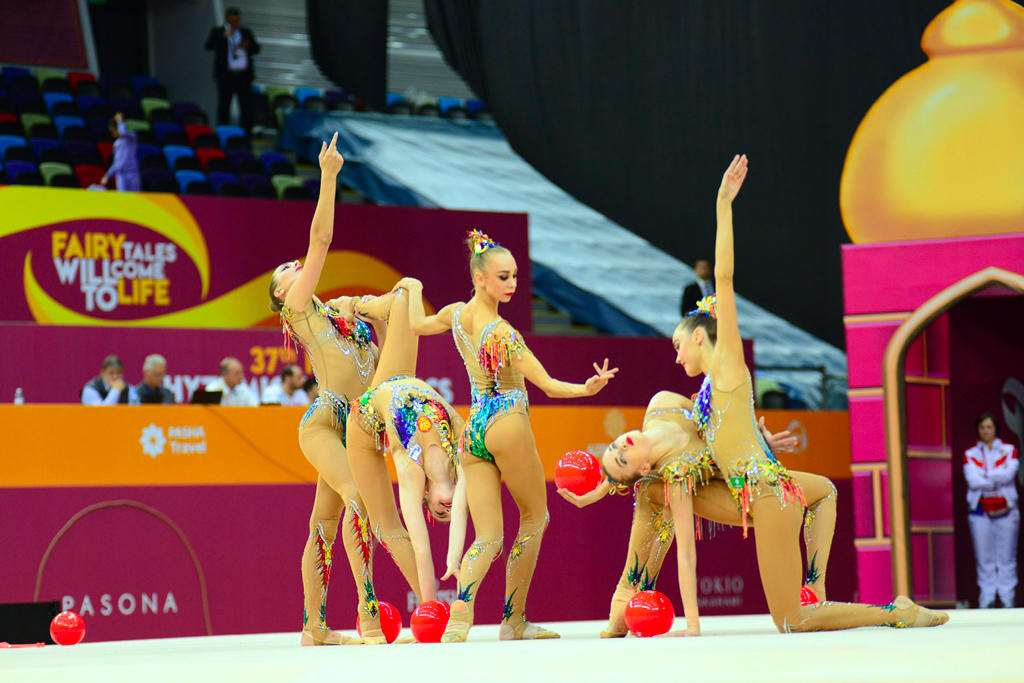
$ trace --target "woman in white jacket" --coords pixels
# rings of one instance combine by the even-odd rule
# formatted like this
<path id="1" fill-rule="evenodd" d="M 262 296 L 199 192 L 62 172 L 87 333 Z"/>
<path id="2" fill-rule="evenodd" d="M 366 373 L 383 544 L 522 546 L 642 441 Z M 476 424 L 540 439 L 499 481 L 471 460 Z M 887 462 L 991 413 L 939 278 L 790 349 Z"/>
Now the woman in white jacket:
<path id="1" fill-rule="evenodd" d="M 1019 466 L 1017 449 L 996 437 L 998 425 L 993 414 L 984 413 L 976 421 L 979 443 L 966 451 L 964 457 L 964 474 L 968 488 L 969 523 L 975 550 L 979 591 L 979 606 L 983 608 L 993 607 L 997 593 L 1004 607 L 1013 608 L 1017 581 L 1017 542 L 1020 520 L 1017 491 L 1014 482 Z"/>

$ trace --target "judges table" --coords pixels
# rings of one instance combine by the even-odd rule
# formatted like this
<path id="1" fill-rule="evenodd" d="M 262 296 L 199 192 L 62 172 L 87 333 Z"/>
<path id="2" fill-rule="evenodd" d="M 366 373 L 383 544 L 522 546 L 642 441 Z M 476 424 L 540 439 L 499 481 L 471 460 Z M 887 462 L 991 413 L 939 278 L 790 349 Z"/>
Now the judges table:
<path id="1" fill-rule="evenodd" d="M 297 426 L 304 409 L 284 407 L 154 406 L 0 405 L 3 445 L 0 461 L 0 542 L 5 558 L 0 565 L 0 602 L 57 599 L 86 618 L 89 640 L 97 640 L 299 630 L 303 608 L 299 561 L 307 536 L 316 475 L 297 445 Z M 558 457 L 569 449 L 600 451 L 617 433 L 640 425 L 642 407 L 542 405 L 531 408 L 531 419 L 548 483 L 550 519 L 527 608 L 533 621 L 602 618 L 623 565 L 631 520 L 632 497 L 613 496 L 581 511 L 558 497 L 551 480 Z M 803 450 L 783 458 L 787 465 L 831 476 L 840 492 L 840 521 L 829 573 L 830 598 L 850 599 L 854 582 L 851 516 L 848 420 L 846 412 L 765 411 L 770 429 L 795 429 Z M 738 529 L 709 529 L 704 524 L 705 540 L 698 542 L 698 585 L 702 614 L 765 612 L 752 539 L 743 540 Z M 355 589 L 338 540 L 327 621 L 337 628 L 351 628 L 355 618 Z M 374 567 L 377 597 L 398 607 L 406 624 L 416 601 L 386 553 L 377 553 Z M 498 622 L 503 601 L 503 567 L 495 566 L 479 594 L 476 612 L 481 623 Z M 434 523 L 430 528 L 437 575 L 442 574 L 448 526 Z M 681 610 L 672 552 L 660 587 Z M 514 539 L 518 522 L 515 503 L 504 493 L 505 539 Z M 451 579 L 440 586 L 440 598 L 454 600 L 455 584 Z"/>

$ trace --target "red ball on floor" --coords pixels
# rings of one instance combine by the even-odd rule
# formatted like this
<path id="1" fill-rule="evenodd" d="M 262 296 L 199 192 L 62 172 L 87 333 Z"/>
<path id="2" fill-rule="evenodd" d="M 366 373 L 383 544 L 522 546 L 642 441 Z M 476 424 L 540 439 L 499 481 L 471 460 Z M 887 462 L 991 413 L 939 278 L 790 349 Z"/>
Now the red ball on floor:
<path id="1" fill-rule="evenodd" d="M 49 630 L 51 638 L 58 644 L 63 646 L 70 645 L 75 645 L 83 640 L 85 633 L 85 623 L 83 618 L 77 613 L 70 611 L 64 611 L 55 616 L 51 622 Z"/>
<path id="2" fill-rule="evenodd" d="M 808 586 L 805 585 L 801 587 L 800 596 L 800 600 L 801 606 L 805 606 L 813 604 L 819 601 L 813 590 Z"/>
<path id="3" fill-rule="evenodd" d="M 583 495 L 592 490 L 600 483 L 602 476 L 600 464 L 596 457 L 585 451 L 579 450 L 574 450 L 566 453 L 557 461 L 554 474 L 554 480 L 558 488 L 564 488 L 577 495 Z"/>
<path id="4" fill-rule="evenodd" d="M 445 601 L 433 600 L 420 604 L 414 611 L 409 622 L 414 638 L 420 643 L 435 643 L 440 641 L 448 622 L 450 614 L 450 607 Z"/>
<path id="5" fill-rule="evenodd" d="M 398 637 L 403 626 L 402 618 L 398 610 L 392 604 L 385 602 L 378 602 L 378 607 L 380 623 L 382 632 L 388 643 L 393 643 Z M 362 636 L 358 615 L 357 613 L 356 627 L 357 633 Z"/>
<path id="6" fill-rule="evenodd" d="M 664 634 L 670 630 L 674 621 L 674 608 L 670 600 L 662 593 L 652 590 L 638 592 L 629 600 L 625 609 L 624 618 L 626 625 L 630 632 L 639 637 L 648 637 Z"/>

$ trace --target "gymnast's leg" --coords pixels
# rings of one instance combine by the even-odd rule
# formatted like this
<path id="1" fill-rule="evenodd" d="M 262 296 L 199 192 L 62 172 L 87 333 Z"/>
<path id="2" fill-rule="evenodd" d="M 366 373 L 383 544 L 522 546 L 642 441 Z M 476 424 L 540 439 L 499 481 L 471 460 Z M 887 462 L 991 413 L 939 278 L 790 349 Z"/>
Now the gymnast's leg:
<path id="1" fill-rule="evenodd" d="M 442 637 L 442 642 L 461 642 L 466 640 L 469 628 L 473 625 L 475 599 L 483 579 L 493 561 L 501 552 L 503 540 L 503 522 L 501 502 L 501 475 L 494 463 L 463 452 L 462 458 L 463 471 L 467 484 L 467 499 L 476 537 L 464 555 L 459 574 L 457 599 L 451 607 L 451 613 L 448 625 Z"/>

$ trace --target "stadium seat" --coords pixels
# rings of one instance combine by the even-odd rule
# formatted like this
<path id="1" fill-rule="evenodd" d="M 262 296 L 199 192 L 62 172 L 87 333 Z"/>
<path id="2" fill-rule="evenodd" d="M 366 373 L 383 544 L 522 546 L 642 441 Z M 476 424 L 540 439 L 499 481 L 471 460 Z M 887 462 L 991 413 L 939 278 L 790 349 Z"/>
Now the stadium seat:
<path id="1" fill-rule="evenodd" d="M 171 133 L 181 133 L 183 132 L 181 128 L 177 123 L 167 122 L 160 122 L 152 124 L 151 128 L 159 141 L 163 144 L 171 144 L 163 142 L 166 136 Z M 187 138 L 185 138 L 186 142 L 187 144 Z"/>
<path id="2" fill-rule="evenodd" d="M 0 69 L 4 82 L 8 84 L 16 78 L 25 77 L 32 77 L 32 72 L 28 69 L 23 67 L 13 66 L 5 66 Z"/>
<path id="3" fill-rule="evenodd" d="M 6 149 L 3 156 L 5 162 L 13 161 L 35 163 L 36 161 L 36 156 L 31 148 L 26 146 L 11 146 Z"/>
<path id="4" fill-rule="evenodd" d="M 93 86 L 98 86 L 95 81 L 95 77 L 91 73 L 83 72 L 68 72 L 66 76 L 68 83 L 75 92 L 80 94 L 80 87 L 84 84 L 90 84 Z"/>
<path id="5" fill-rule="evenodd" d="M 165 157 L 159 153 L 149 153 L 138 156 L 138 166 L 140 171 L 149 170 L 169 170 L 169 166 Z"/>
<path id="6" fill-rule="evenodd" d="M 163 192 L 178 192 L 180 188 L 176 179 L 169 171 L 158 169 L 148 169 L 141 172 L 144 191 Z"/>
<path id="7" fill-rule="evenodd" d="M 24 130 L 20 123 L 16 120 L 12 121 L 8 120 L 0 120 L 0 136 L 7 136 L 24 137 Z"/>
<path id="8" fill-rule="evenodd" d="M 40 113 L 22 113 L 20 119 L 21 123 L 24 129 L 27 131 L 31 130 L 32 126 L 41 123 L 49 124 L 53 122 L 49 115 Z"/>
<path id="9" fill-rule="evenodd" d="M 74 99 L 68 94 L 61 92 L 47 92 L 43 94 L 43 98 L 51 115 L 55 115 L 53 111 L 54 105 L 58 102 L 73 103 Z"/>
<path id="10" fill-rule="evenodd" d="M 124 122 L 127 129 L 134 132 L 143 131 L 148 131 L 152 130 L 152 126 L 148 121 L 140 119 L 126 119 Z"/>
<path id="11" fill-rule="evenodd" d="M 79 116 L 81 113 L 76 103 L 72 101 L 56 101 L 49 110 L 49 114 L 53 117 L 60 116 Z"/>
<path id="12" fill-rule="evenodd" d="M 84 115 L 90 106 L 99 104 L 100 105 L 107 105 L 105 98 L 100 95 L 79 95 L 76 100 L 80 110 Z"/>
<path id="13" fill-rule="evenodd" d="M 56 174 L 51 176 L 48 182 L 49 185 L 55 187 L 74 188 L 79 189 L 79 184 L 77 178 L 72 174 Z"/>
<path id="14" fill-rule="evenodd" d="M 53 119 L 53 122 L 57 129 L 59 135 L 62 139 L 64 137 L 64 130 L 70 126 L 80 127 L 84 129 L 85 125 L 85 121 L 81 117 L 73 116 L 58 116 Z"/>
<path id="15" fill-rule="evenodd" d="M 209 173 L 208 164 L 211 160 L 218 159 L 225 159 L 225 155 L 223 151 L 218 148 L 197 148 L 195 151 L 195 155 L 199 162 L 204 172 Z"/>
<path id="16" fill-rule="evenodd" d="M 7 90 L 13 94 L 21 94 L 39 97 L 40 92 L 39 85 L 33 76 L 17 76 L 10 81 L 7 85 Z"/>
<path id="17" fill-rule="evenodd" d="M 43 93 L 61 93 L 73 95 L 71 87 L 65 78 L 63 76 L 59 78 L 49 78 L 41 82 L 40 87 Z"/>
<path id="18" fill-rule="evenodd" d="M 157 110 L 166 110 L 173 120 L 173 114 L 170 109 L 170 104 L 166 99 L 158 98 L 143 98 L 140 103 L 146 117 L 152 121 L 153 112 Z"/>
<path id="19" fill-rule="evenodd" d="M 177 158 L 185 156 L 194 156 L 194 153 L 191 147 L 176 145 L 168 145 L 163 148 L 163 152 L 167 160 L 169 165 L 173 167 L 174 162 Z"/>
<path id="20" fill-rule="evenodd" d="M 231 173 L 217 172 L 210 172 L 208 175 L 208 180 L 215 190 L 219 190 L 220 185 L 227 182 L 238 184 L 238 180 L 237 176 Z"/>
<path id="21" fill-rule="evenodd" d="M 17 146 L 26 147 L 27 143 L 24 138 L 11 135 L 0 135 L 0 159 L 4 158 L 6 152 L 8 148 Z"/>
<path id="22" fill-rule="evenodd" d="M 47 161 L 58 161 L 66 163 L 70 163 L 70 157 L 67 152 L 61 147 L 57 141 L 41 138 L 30 140 L 29 144 L 39 163 Z"/>
<path id="23" fill-rule="evenodd" d="M 99 184 L 105 172 L 101 166 L 88 164 L 83 164 L 74 166 L 74 173 L 78 180 L 80 188 L 86 188 L 94 184 Z"/>
<path id="24" fill-rule="evenodd" d="M 48 138 L 56 140 L 60 138 L 59 137 L 56 127 L 52 124 L 39 122 L 32 125 L 28 130 L 28 134 L 30 138 Z"/>
<path id="25" fill-rule="evenodd" d="M 42 162 L 38 168 L 39 172 L 43 178 L 46 185 L 52 185 L 51 181 L 53 176 L 60 174 L 71 176 L 73 173 L 71 166 L 65 163 L 53 162 Z"/>
<path id="26" fill-rule="evenodd" d="M 221 141 L 221 146 L 225 149 L 227 149 L 227 143 L 231 138 L 240 137 L 245 141 L 246 135 L 243 129 L 237 126 L 227 125 L 220 125 L 215 128 L 216 133 Z M 246 148 L 248 147 L 248 143 L 246 141 Z"/>
<path id="27" fill-rule="evenodd" d="M 138 99 L 133 88 L 128 84 L 124 82 L 110 82 L 104 79 L 104 87 L 107 97 L 112 101 L 118 99 L 135 101 Z"/>
<path id="28" fill-rule="evenodd" d="M 184 127 L 184 130 L 189 140 L 190 145 L 195 146 L 194 141 L 197 136 L 207 134 L 214 135 L 215 131 L 208 126 L 191 124 Z M 218 147 L 219 145 L 219 138 L 218 140 Z"/>
<path id="29" fill-rule="evenodd" d="M 167 90 L 163 85 L 157 84 L 151 84 L 142 87 L 137 92 L 137 94 L 140 99 L 149 97 L 167 99 Z"/>
<path id="30" fill-rule="evenodd" d="M 241 184 L 237 182 L 225 182 L 216 188 L 216 194 L 220 196 L 242 197 L 246 196 L 245 190 Z"/>
<path id="31" fill-rule="evenodd" d="M 245 188 L 248 195 L 255 197 L 276 198 L 276 191 L 264 175 L 247 174 L 239 176 L 240 182 Z"/>
<path id="32" fill-rule="evenodd" d="M 96 142 L 96 148 L 105 166 L 109 166 L 113 153 L 113 142 Z"/>
<path id="33" fill-rule="evenodd" d="M 467 118 L 468 114 L 463 105 L 462 100 L 452 97 L 439 97 L 437 103 L 443 117 L 450 118 Z"/>
<path id="34" fill-rule="evenodd" d="M 208 182 L 206 177 L 201 171 L 187 170 L 178 170 L 174 174 L 179 184 L 179 188 L 184 194 L 189 183 L 196 182 Z"/>
<path id="35" fill-rule="evenodd" d="M 418 116 L 427 117 L 440 117 L 441 111 L 437 104 L 433 102 L 427 101 L 417 106 L 415 111 Z"/>
<path id="36" fill-rule="evenodd" d="M 301 179 L 293 175 L 281 174 L 271 176 L 270 181 L 277 194 L 278 198 L 284 198 L 285 189 L 297 187 L 302 189 L 304 194 L 305 190 Z"/>
<path id="37" fill-rule="evenodd" d="M 322 95 L 320 89 L 309 87 L 296 87 L 294 93 L 294 94 L 299 106 L 302 106 L 307 98 L 312 97 L 317 97 L 322 99 Z"/>

